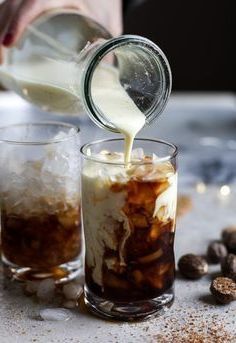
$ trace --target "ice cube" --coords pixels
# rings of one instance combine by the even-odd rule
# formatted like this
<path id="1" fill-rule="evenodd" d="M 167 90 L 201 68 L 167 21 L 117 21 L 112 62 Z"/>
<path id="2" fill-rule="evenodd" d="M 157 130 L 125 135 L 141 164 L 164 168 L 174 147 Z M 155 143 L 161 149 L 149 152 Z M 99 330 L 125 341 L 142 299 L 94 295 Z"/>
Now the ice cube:
<path id="1" fill-rule="evenodd" d="M 154 161 L 158 161 L 159 159 L 159 158 L 154 152 L 152 155 L 152 160 Z"/>
<path id="2" fill-rule="evenodd" d="M 55 287 L 55 283 L 53 279 L 49 278 L 44 280 L 40 282 L 39 283 L 39 284 L 37 292 L 37 296 L 40 300 L 48 302 L 52 300 L 54 296 Z"/>
<path id="3" fill-rule="evenodd" d="M 72 309 L 76 307 L 77 306 L 77 302 L 74 300 L 66 300 L 63 304 L 62 303 L 63 307 L 70 309 Z"/>
<path id="4" fill-rule="evenodd" d="M 45 157 L 44 163 L 42 169 L 42 174 L 46 172 L 47 173 L 57 176 L 56 175 L 64 177 L 63 176 L 67 173 L 68 175 L 69 164 L 69 160 L 65 155 L 57 154 L 57 152 L 55 152 L 52 157 L 50 154 L 50 157 L 46 158 Z"/>
<path id="5" fill-rule="evenodd" d="M 38 289 L 39 285 L 39 282 L 37 281 L 26 281 L 25 286 L 24 284 L 24 289 L 27 294 L 31 295 L 36 293 Z"/>
<path id="6" fill-rule="evenodd" d="M 61 131 L 56 135 L 53 137 L 52 141 L 58 141 L 63 140 L 69 137 L 72 137 L 75 133 L 76 135 L 76 130 L 75 128 L 71 128 L 68 132 Z"/>
<path id="7" fill-rule="evenodd" d="M 114 305 L 115 304 L 109 301 L 105 301 L 101 303 L 100 302 L 100 307 L 105 311 L 111 311 Z"/>
<path id="8" fill-rule="evenodd" d="M 63 286 L 63 292 L 66 298 L 70 300 L 75 300 L 79 298 L 83 291 L 83 289 L 81 285 L 77 283 L 73 282 L 71 282 Z"/>
<path id="9" fill-rule="evenodd" d="M 47 308 L 49 309 L 44 309 L 40 310 L 40 314 L 39 312 L 41 318 L 46 321 L 66 321 L 70 319 L 72 314 L 71 313 L 71 312 L 65 309 L 61 308 Z"/>
<path id="10" fill-rule="evenodd" d="M 133 160 L 137 160 L 135 159 L 139 160 L 143 160 L 145 155 L 144 152 L 145 151 L 141 148 L 137 148 L 133 150 L 131 155 L 132 159 Z"/>

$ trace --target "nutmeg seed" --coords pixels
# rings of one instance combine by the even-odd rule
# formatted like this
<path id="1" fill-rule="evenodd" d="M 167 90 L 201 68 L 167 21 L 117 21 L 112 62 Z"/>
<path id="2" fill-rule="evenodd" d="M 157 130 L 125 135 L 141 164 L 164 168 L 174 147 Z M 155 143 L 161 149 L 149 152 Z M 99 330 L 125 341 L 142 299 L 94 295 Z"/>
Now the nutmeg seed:
<path id="1" fill-rule="evenodd" d="M 232 254 L 229 254 L 228 256 L 223 259 L 221 264 L 221 268 L 223 275 L 233 279 L 235 282 L 236 280 L 236 255 Z"/>
<path id="2" fill-rule="evenodd" d="M 213 242 L 209 244 L 207 251 L 207 259 L 209 263 L 215 264 L 220 263 L 220 262 L 223 258 L 227 256 L 227 250 L 224 244 L 218 241 L 213 241 Z"/>
<path id="3" fill-rule="evenodd" d="M 179 259 L 178 266 L 180 273 L 185 277 L 191 279 L 198 279 L 200 278 L 208 272 L 208 264 L 206 260 L 202 257 L 197 255 L 191 254 L 187 254 L 185 255 L 184 255 Z"/>

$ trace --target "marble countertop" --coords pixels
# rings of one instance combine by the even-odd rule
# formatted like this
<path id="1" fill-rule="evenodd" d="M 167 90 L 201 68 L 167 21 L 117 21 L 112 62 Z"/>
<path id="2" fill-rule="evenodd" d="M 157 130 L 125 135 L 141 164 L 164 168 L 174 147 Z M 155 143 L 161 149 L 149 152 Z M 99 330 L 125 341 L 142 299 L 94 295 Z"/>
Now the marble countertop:
<path id="1" fill-rule="evenodd" d="M 69 320 L 56 322 L 38 320 L 39 310 L 49 306 L 37 303 L 30 298 L 23 295 L 22 290 L 19 284 L 4 281 L 1 273 L 0 282 L 0 343 L 37 342 L 49 343 L 58 342 L 76 342 L 81 343 L 100 342 L 104 343 L 171 342 L 191 342 L 189 332 L 195 332 L 199 339 L 204 339 L 195 342 L 216 342 L 232 343 L 236 342 L 236 302 L 226 305 L 216 305 L 209 292 L 209 286 L 212 278 L 219 270 L 219 266 L 211 266 L 209 274 L 200 280 L 196 281 L 186 281 L 177 274 L 175 289 L 176 298 L 172 307 L 161 315 L 144 322 L 130 323 L 119 323 L 105 321 L 92 316 L 82 309 L 71 310 Z M 196 174 L 193 178 L 194 171 L 190 168 L 196 163 L 196 157 L 202 156 L 205 150 L 201 148 L 210 137 L 216 139 L 218 143 L 212 147 L 218 149 L 224 155 L 235 157 L 234 144 L 236 128 L 236 105 L 235 96 L 228 94 L 173 94 L 165 113 L 158 123 L 144 130 L 141 136 L 161 138 L 172 141 L 180 147 L 180 193 L 188 195 L 192 202 L 192 209 L 178 220 L 175 245 L 176 259 L 182 254 L 190 252 L 204 254 L 209 240 L 219 238 L 221 229 L 230 224 L 236 224 L 236 214 L 235 209 L 236 193 L 235 180 L 231 180 L 231 193 L 227 196 L 222 196 L 219 191 L 221 184 L 212 182 L 206 189 L 204 193 L 197 193 L 195 184 L 201 179 L 201 175 Z M 0 96 L 0 125 L 7 125 L 11 123 L 50 119 L 70 122 L 80 126 L 82 143 L 95 138 L 102 138 L 112 136 L 97 128 L 83 115 L 79 118 L 68 118 L 56 116 L 51 117 L 30 106 L 13 94 L 3 92 Z M 210 159 L 212 153 L 211 149 L 206 157 Z M 211 333 L 215 340 L 210 341 Z"/>

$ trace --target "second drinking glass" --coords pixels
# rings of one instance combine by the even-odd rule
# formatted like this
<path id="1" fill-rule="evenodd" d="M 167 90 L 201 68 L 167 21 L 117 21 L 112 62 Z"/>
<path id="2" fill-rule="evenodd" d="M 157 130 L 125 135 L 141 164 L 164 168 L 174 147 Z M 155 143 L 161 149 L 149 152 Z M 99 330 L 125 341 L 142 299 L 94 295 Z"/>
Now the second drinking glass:
<path id="1" fill-rule="evenodd" d="M 5 267 L 5 271 L 13 277 L 19 279 L 39 279 L 51 277 L 61 282 L 75 277 L 78 273 L 81 266 L 80 176 L 79 133 L 77 128 L 68 124 L 48 122 L 40 123 L 21 124 L 0 128 L 0 152 L 1 164 L 0 169 L 1 173 L 0 182 L 1 208 L 1 229 L 2 259 Z"/>
<path id="2" fill-rule="evenodd" d="M 173 145 L 162 141 L 147 139 L 135 139 L 132 161 L 128 166 L 124 164 L 123 146 L 124 142 L 121 138 L 95 142 L 83 146 L 81 150 L 83 157 L 82 182 L 82 209 L 86 251 L 85 264 L 85 301 L 92 311 L 102 316 L 119 319 L 130 320 L 146 317 L 172 303 L 174 297 L 173 288 L 175 268 L 173 245 L 174 241 L 177 194 L 177 177 L 176 164 L 177 148 Z"/>

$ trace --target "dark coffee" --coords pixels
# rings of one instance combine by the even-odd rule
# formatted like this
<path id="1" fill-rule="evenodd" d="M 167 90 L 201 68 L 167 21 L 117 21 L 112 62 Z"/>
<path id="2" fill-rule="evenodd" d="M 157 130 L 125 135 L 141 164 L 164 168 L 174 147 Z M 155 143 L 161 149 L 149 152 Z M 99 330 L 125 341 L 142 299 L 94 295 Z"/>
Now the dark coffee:
<path id="1" fill-rule="evenodd" d="M 155 182 L 140 180 L 137 178 L 124 183 L 113 183 L 110 189 L 113 192 L 114 196 L 121 192 L 127 194 L 122 210 L 128 220 L 129 228 L 130 232 L 127 240 L 124 239 L 127 228 L 127 222 L 121 222 L 111 225 L 110 230 L 115 230 L 115 243 L 116 249 L 105 246 L 102 263 L 102 280 L 100 285 L 94 281 L 93 270 L 86 262 L 86 284 L 88 289 L 101 298 L 119 302 L 126 302 L 150 299 L 160 296 L 173 286 L 175 271 L 175 265 L 173 247 L 174 240 L 175 222 L 174 216 L 168 217 L 168 210 L 164 205 L 159 208 L 157 213 L 154 215 L 158 199 L 170 186 L 167 178 L 163 178 Z M 123 254 L 121 258 L 121 249 Z"/>
<path id="2" fill-rule="evenodd" d="M 5 259 L 9 262 L 18 266 L 27 267 L 42 270 L 57 266 L 75 259 L 81 253 L 81 230 L 80 211 L 79 207 L 73 208 L 68 206 L 68 209 L 64 211 L 59 211 L 53 214 L 43 213 L 35 215 L 19 214 L 8 213 L 3 209 L 1 216 L 1 230 L 2 252 Z"/>

